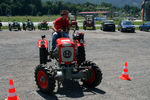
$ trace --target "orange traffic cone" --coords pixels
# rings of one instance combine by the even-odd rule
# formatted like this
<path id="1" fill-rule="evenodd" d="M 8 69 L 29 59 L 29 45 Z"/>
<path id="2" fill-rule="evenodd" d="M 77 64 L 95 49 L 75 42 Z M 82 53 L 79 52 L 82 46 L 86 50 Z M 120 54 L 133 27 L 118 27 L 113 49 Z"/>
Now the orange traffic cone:
<path id="1" fill-rule="evenodd" d="M 20 98 L 16 95 L 15 90 L 13 83 L 13 80 L 11 78 L 9 84 L 8 97 L 4 100 L 20 100 Z"/>
<path id="2" fill-rule="evenodd" d="M 128 74 L 128 65 L 126 61 L 125 64 L 125 65 L 123 69 L 122 76 L 118 77 L 121 79 L 126 80 L 131 80 L 131 79 Z"/>

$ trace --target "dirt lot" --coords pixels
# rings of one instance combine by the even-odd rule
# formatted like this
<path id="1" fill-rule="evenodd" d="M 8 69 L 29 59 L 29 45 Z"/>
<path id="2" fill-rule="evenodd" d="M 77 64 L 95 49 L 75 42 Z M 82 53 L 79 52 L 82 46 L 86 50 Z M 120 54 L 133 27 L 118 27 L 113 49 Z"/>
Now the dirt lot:
<path id="1" fill-rule="evenodd" d="M 86 34 L 85 37 L 87 43 L 86 50 L 87 59 L 93 61 L 97 63 L 101 69 L 103 73 L 103 79 L 101 84 L 95 89 L 88 89 L 84 88 L 77 83 L 72 83 L 61 89 L 58 92 L 56 89 L 54 95 L 46 95 L 41 93 L 38 89 L 35 83 L 34 78 L 34 68 L 39 64 L 38 53 L 39 55 L 37 44 L 38 40 L 42 34 L 46 34 L 47 38 L 51 39 L 51 30 L 47 31 L 15 31 L 9 32 L 8 30 L 0 31 L 0 92 L 0 100 L 4 100 L 7 97 L 9 85 L 9 80 L 11 77 L 14 81 L 14 85 L 16 90 L 17 95 L 23 100 L 58 100 L 56 99 L 65 100 L 71 100 L 75 99 L 80 100 L 149 100 L 150 98 L 150 65 L 150 33 L 146 32 L 136 31 L 136 33 L 130 33 L 110 32 L 102 32 L 101 30 L 91 31 L 85 31 Z M 129 76 L 133 79 L 130 81 L 120 80 L 118 77 L 121 75 L 125 61 L 129 62 L 128 63 Z"/>

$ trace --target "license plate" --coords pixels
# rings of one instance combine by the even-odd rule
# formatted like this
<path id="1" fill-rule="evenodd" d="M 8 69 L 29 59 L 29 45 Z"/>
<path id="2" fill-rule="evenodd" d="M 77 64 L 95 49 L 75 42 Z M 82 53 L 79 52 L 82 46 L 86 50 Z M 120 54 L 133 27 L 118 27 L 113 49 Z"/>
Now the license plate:
<path id="1" fill-rule="evenodd" d="M 132 29 L 128 29 L 126 30 L 130 30 Z"/>

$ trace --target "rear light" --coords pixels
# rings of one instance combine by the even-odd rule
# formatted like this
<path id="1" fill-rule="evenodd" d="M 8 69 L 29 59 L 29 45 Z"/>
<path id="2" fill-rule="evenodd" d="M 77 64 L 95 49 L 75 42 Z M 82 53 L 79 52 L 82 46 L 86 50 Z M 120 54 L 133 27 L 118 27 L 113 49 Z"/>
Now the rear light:
<path id="1" fill-rule="evenodd" d="M 48 48 L 48 41 L 46 40 L 39 40 L 38 43 L 38 47 L 41 48 Z"/>
<path id="2" fill-rule="evenodd" d="M 41 41 L 41 46 L 46 44 L 45 43 L 44 41 Z"/>

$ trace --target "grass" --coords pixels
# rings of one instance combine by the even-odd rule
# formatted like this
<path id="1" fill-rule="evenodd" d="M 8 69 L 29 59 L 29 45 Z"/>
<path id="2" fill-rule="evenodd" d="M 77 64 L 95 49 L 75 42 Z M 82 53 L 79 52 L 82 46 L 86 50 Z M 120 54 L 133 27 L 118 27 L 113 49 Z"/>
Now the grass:
<path id="1" fill-rule="evenodd" d="M 1 29 L 8 29 L 8 26 L 2 26 Z"/>
<path id="2" fill-rule="evenodd" d="M 45 20 L 49 21 L 47 22 L 55 20 L 57 18 L 61 16 L 57 15 L 54 15 L 52 16 L 12 16 L 8 17 L 4 16 L 0 16 L 0 20 L 3 22 L 10 22 L 15 20 L 19 22 L 24 22 L 28 19 L 29 19 L 33 22 L 40 22 L 44 20 Z"/>
<path id="3" fill-rule="evenodd" d="M 44 15 L 46 16 L 12 16 L 8 17 L 4 16 L 0 16 L 0 21 L 5 22 L 11 22 L 15 20 L 19 22 L 24 22 L 28 19 L 29 19 L 33 22 L 40 22 L 44 20 L 47 20 L 48 22 L 53 21 L 59 17 L 60 17 L 60 15 L 56 15 L 48 16 Z M 76 19 L 81 20 L 77 22 L 82 23 L 83 23 L 84 17 L 79 17 Z M 137 22 L 133 21 L 134 26 L 135 25 L 139 25 L 143 24 L 142 20 L 141 22 Z M 96 21 L 96 24 L 100 25 L 103 21 Z M 118 25 L 119 21 L 120 20 L 118 20 L 114 21 L 115 24 Z"/>

